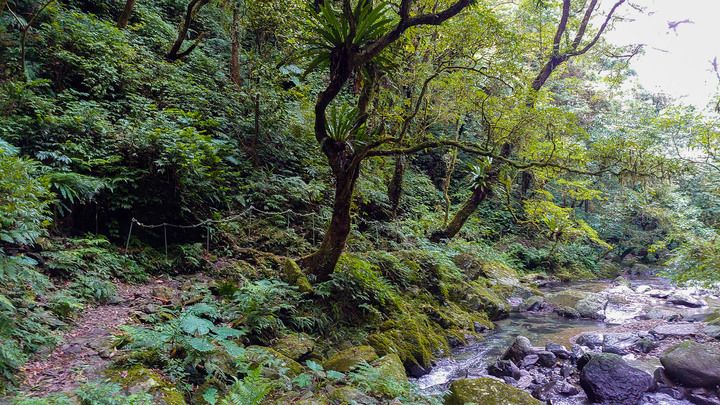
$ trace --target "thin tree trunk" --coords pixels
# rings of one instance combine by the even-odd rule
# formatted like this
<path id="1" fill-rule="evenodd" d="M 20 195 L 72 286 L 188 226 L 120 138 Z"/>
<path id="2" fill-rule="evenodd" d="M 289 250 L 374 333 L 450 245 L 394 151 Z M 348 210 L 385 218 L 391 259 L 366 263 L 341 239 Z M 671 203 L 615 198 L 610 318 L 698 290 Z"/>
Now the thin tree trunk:
<path id="1" fill-rule="evenodd" d="M 209 2 L 209 0 L 192 0 L 188 5 L 184 22 L 179 31 L 178 36 L 169 53 L 168 54 L 168 59 L 173 60 L 179 59 L 189 54 L 199 43 L 204 36 L 204 32 L 199 35 L 193 44 L 184 51 L 180 53 L 180 49 L 187 36 L 188 31 L 192 22 L 201 8 Z"/>
<path id="2" fill-rule="evenodd" d="M 481 186 L 475 188 L 471 196 L 456 213 L 448 225 L 443 229 L 433 232 L 430 237 L 430 240 L 437 243 L 443 239 L 451 239 L 455 237 L 467 220 L 484 200 L 492 194 L 491 190 Z"/>
<path id="3" fill-rule="evenodd" d="M 231 77 L 234 83 L 239 86 L 241 85 L 240 73 L 239 54 L 240 43 L 239 26 L 240 26 L 239 19 L 239 8 L 237 5 L 233 10 L 233 19 L 231 31 L 232 42 L 231 61 Z"/>
<path id="4" fill-rule="evenodd" d="M 403 189 L 402 184 L 405 171 L 405 167 L 404 156 L 398 156 L 395 161 L 395 166 L 393 176 L 388 186 L 388 195 L 391 207 L 391 218 L 395 218 L 397 215 L 399 204 Z"/>
<path id="5" fill-rule="evenodd" d="M 124 9 L 119 18 L 117 24 L 117 28 L 122 29 L 126 28 L 128 24 L 129 19 L 135 4 L 137 0 L 127 0 Z"/>
<path id="6" fill-rule="evenodd" d="M 317 251 L 298 260 L 298 264 L 316 277 L 316 282 L 323 282 L 329 280 L 339 259 L 343 252 L 351 229 L 351 220 L 350 211 L 353 191 L 360 171 L 360 167 L 351 167 L 347 171 L 336 177 L 336 185 L 332 216 L 329 226 Z"/>

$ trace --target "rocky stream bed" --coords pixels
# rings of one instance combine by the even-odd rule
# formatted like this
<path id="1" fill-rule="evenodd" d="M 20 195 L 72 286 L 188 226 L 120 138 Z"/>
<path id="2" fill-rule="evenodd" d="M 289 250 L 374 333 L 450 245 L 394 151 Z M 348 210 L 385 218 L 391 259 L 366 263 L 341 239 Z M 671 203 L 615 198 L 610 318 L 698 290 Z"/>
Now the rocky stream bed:
<path id="1" fill-rule="evenodd" d="M 439 360 L 429 373 L 416 379 L 416 383 L 427 393 L 452 392 L 446 404 L 478 403 L 485 404 L 585 404 L 594 403 L 617 404 L 720 404 L 717 387 L 720 382 L 720 324 L 716 310 L 720 307 L 720 298 L 715 290 L 693 287 L 678 287 L 661 278 L 647 277 L 628 280 L 620 277 L 612 282 L 582 282 L 561 284 L 540 280 L 536 281 L 542 294 L 509 300 L 514 309 L 508 318 L 497 322 L 496 328 L 481 339 L 455 350 L 453 356 Z"/>

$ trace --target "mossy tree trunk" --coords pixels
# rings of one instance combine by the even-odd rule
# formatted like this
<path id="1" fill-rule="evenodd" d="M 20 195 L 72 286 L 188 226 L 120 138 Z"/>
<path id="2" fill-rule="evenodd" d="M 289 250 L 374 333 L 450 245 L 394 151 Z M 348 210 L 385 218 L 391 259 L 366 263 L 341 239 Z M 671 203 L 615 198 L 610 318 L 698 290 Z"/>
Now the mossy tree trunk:
<path id="1" fill-rule="evenodd" d="M 191 24 L 195 19 L 195 18 L 202 7 L 209 3 L 209 0 L 192 0 L 188 5 L 184 21 L 178 32 L 178 36 L 176 40 L 168 54 L 168 59 L 173 60 L 179 59 L 187 55 L 195 49 L 204 36 L 204 32 L 200 33 L 193 43 L 184 51 L 180 52 L 180 48 L 186 39 Z"/>
<path id="2" fill-rule="evenodd" d="M 463 226 L 481 203 L 488 197 L 492 195 L 492 191 L 488 188 L 481 186 L 477 186 L 473 191 L 470 197 L 455 214 L 452 219 L 445 228 L 436 231 L 431 234 L 430 240 L 434 242 L 439 242 L 444 239 L 451 239 L 456 236 Z"/>

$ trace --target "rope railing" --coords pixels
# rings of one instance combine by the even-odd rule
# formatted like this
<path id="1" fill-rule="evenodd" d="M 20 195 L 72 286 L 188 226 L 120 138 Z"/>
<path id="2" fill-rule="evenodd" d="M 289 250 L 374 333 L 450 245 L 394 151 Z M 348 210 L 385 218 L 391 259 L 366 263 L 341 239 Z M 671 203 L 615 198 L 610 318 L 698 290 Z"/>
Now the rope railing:
<path id="1" fill-rule="evenodd" d="M 312 217 L 312 231 L 313 245 L 316 241 L 315 228 L 315 218 L 327 219 L 315 212 L 303 213 L 296 212 L 291 209 L 280 211 L 266 211 L 251 205 L 243 211 L 232 216 L 220 219 L 205 219 L 195 224 L 187 225 L 182 225 L 165 222 L 157 224 L 148 224 L 141 222 L 134 217 L 131 220 L 128 235 L 126 241 L 125 249 L 128 250 L 130 241 L 132 234 L 134 225 L 144 228 L 151 229 L 163 228 L 164 245 L 165 255 L 167 258 L 168 250 L 167 227 L 182 229 L 193 229 L 202 227 L 206 227 L 206 250 L 210 252 L 210 225 L 215 224 L 233 222 L 253 212 L 268 216 L 286 215 L 286 227 L 290 229 L 290 216 L 303 217 Z M 362 220 L 367 224 L 387 224 L 387 222 L 372 220 Z M 396 217 L 395 222 L 395 230 L 399 235 L 399 228 L 400 222 Z M 379 241 L 379 234 L 378 227 L 376 227 L 376 241 Z"/>

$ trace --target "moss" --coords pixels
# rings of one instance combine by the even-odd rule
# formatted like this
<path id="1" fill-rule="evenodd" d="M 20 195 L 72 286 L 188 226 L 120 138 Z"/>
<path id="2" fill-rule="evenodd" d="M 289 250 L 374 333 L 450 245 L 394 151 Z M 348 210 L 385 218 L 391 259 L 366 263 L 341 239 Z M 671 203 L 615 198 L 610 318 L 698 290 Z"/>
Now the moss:
<path id="1" fill-rule="evenodd" d="M 436 353 L 449 353 L 449 346 L 443 330 L 437 325 L 429 321 L 426 315 L 408 311 L 394 321 L 384 323 L 380 332 L 368 336 L 368 342 L 377 352 L 381 356 L 393 353 L 397 354 L 406 368 L 410 369 L 414 366 L 429 367 Z"/>
<path id="2" fill-rule="evenodd" d="M 314 349 L 315 345 L 314 340 L 308 335 L 304 333 L 291 333 L 284 336 L 280 337 L 274 346 L 274 349 L 280 353 L 296 361 L 300 361 L 300 359 L 310 355 Z"/>
<path id="3" fill-rule="evenodd" d="M 349 371 L 362 361 L 370 363 L 378 359 L 378 356 L 373 347 L 367 346 L 356 346 L 340 351 L 329 358 L 323 365 L 324 369 L 329 370 L 333 370 L 341 372 L 347 372 Z"/>
<path id="4" fill-rule="evenodd" d="M 463 405 L 467 403 L 476 403 L 486 405 L 542 405 L 543 403 L 532 397 L 529 393 L 501 382 L 497 380 L 488 378 L 480 378 L 476 379 L 463 379 L 454 381 L 450 387 L 451 394 L 444 403 L 447 405 Z"/>
<path id="5" fill-rule="evenodd" d="M 289 284 L 297 286 L 300 292 L 305 293 L 311 293 L 314 291 L 311 285 L 304 274 L 302 272 L 300 268 L 294 260 L 286 258 L 283 263 L 283 272 L 286 279 Z"/>
<path id="6" fill-rule="evenodd" d="M 374 365 L 375 369 L 381 377 L 383 381 L 391 381 L 399 385 L 406 384 L 408 381 L 403 364 L 399 356 L 395 352 L 384 356 L 377 361 Z M 383 392 L 382 390 L 378 393 L 385 395 L 393 395 L 389 392 Z"/>
<path id="7" fill-rule="evenodd" d="M 491 319 L 499 319 L 507 316 L 509 312 L 507 305 L 497 293 L 487 286 L 487 284 L 481 279 L 476 282 L 459 282 L 455 284 L 451 291 L 450 299 L 466 311 L 479 312 L 483 312 Z"/>
<path id="8" fill-rule="evenodd" d="M 350 386 L 346 386 L 333 390 L 329 395 L 329 399 L 336 403 L 347 404 L 363 404 L 378 403 L 371 397 L 370 397 L 358 389 L 354 387 Z"/>
<path id="9" fill-rule="evenodd" d="M 172 383 L 163 379 L 161 375 L 141 366 L 136 366 L 127 370 L 112 369 L 107 371 L 107 375 L 110 380 L 122 385 L 127 394 L 131 395 L 146 392 L 153 396 L 153 404 L 166 405 L 185 405 L 186 402 L 183 396 Z"/>
<path id="10" fill-rule="evenodd" d="M 281 375 L 281 371 L 273 367 L 274 366 L 279 368 L 288 369 L 284 372 L 287 377 L 293 378 L 302 373 L 302 365 L 271 348 L 262 346 L 248 346 L 246 349 L 247 360 L 251 363 L 251 368 L 254 368 L 264 363 L 270 363 L 263 367 L 263 376 L 267 378 L 276 378 Z"/>

